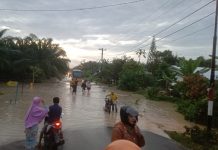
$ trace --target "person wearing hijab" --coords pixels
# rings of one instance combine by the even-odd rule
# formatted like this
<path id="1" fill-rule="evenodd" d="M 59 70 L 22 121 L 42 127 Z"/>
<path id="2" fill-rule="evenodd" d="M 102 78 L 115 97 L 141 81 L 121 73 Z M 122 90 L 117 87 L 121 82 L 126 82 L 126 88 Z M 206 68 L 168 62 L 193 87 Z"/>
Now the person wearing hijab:
<path id="1" fill-rule="evenodd" d="M 141 148 L 134 143 L 130 141 L 126 140 L 117 140 L 113 142 L 108 145 L 105 149 L 106 150 L 141 150 Z"/>
<path id="2" fill-rule="evenodd" d="M 140 131 L 139 127 L 137 126 L 138 116 L 138 111 L 137 111 L 133 108 L 129 106 L 122 106 L 120 110 L 120 115 L 121 121 L 115 124 L 115 125 L 112 131 L 112 135 L 111 140 L 112 142 L 118 140 L 122 139 L 127 140 L 128 140 L 134 143 L 140 147 L 142 147 L 145 145 L 145 141 L 143 136 Z"/>
<path id="3" fill-rule="evenodd" d="M 44 106 L 44 102 L 42 98 L 38 97 L 34 97 L 31 105 L 26 113 L 25 118 L 25 132 L 26 136 L 25 147 L 26 150 L 35 150 L 35 149 L 37 145 L 37 140 L 38 126 L 40 122 L 44 119 L 48 112 L 48 109 Z"/>

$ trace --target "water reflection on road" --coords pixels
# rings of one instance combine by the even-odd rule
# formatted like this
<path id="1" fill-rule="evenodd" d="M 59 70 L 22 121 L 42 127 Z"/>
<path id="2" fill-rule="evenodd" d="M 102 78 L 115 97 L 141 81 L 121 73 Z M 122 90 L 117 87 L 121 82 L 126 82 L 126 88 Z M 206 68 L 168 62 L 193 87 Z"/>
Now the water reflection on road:
<path id="1" fill-rule="evenodd" d="M 76 95 L 72 95 L 68 82 L 60 82 L 56 83 L 51 83 L 35 84 L 32 90 L 28 85 L 24 85 L 23 94 L 21 94 L 21 86 L 19 90 L 18 100 L 16 104 L 14 103 L 15 95 L 15 87 L 9 87 L 1 86 L 0 91 L 4 91 L 4 95 L 1 95 L 0 98 L 1 105 L 0 106 L 0 129 L 1 127 L 0 142 L 1 144 L 23 139 L 25 138 L 24 131 L 24 125 L 23 121 L 25 113 L 30 104 L 33 97 L 36 96 L 40 96 L 44 98 L 46 104 L 48 105 L 52 104 L 52 99 L 55 95 L 61 98 L 61 102 L 60 104 L 63 108 L 63 129 L 73 130 L 80 128 L 92 128 L 107 126 L 113 126 L 115 122 L 119 120 L 119 114 L 115 113 L 109 114 L 103 111 L 104 102 L 104 98 L 106 94 L 112 90 L 115 90 L 105 86 L 96 85 L 92 85 L 92 88 L 90 94 L 87 93 L 83 94 L 82 93 L 80 86 L 78 86 L 78 90 Z M 183 120 L 183 117 L 179 114 L 175 112 L 175 108 L 173 104 L 164 102 L 157 102 L 145 100 L 142 96 L 126 92 L 116 90 L 118 94 L 119 100 L 118 107 L 125 105 L 133 105 L 139 110 L 140 114 L 139 121 L 139 125 L 142 130 L 146 130 L 151 131 L 164 136 L 168 136 L 163 132 L 164 129 L 169 130 L 175 130 L 179 131 L 183 130 L 183 125 L 189 125 L 189 123 Z M 136 101 L 138 103 L 136 106 Z M 12 104 L 9 102 L 12 101 Z"/>

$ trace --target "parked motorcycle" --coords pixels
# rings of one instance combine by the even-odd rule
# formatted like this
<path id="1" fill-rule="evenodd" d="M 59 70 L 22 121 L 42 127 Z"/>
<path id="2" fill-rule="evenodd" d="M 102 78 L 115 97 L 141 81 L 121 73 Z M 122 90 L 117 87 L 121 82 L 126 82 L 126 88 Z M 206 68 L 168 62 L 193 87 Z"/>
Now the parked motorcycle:
<path id="1" fill-rule="evenodd" d="M 43 149 L 46 150 L 57 150 L 58 146 L 63 145 L 65 141 L 64 142 L 63 136 L 62 129 L 61 131 L 62 125 L 62 124 L 60 120 L 59 120 L 55 122 L 54 123 L 45 125 L 44 131 L 43 132 L 44 144 Z"/>

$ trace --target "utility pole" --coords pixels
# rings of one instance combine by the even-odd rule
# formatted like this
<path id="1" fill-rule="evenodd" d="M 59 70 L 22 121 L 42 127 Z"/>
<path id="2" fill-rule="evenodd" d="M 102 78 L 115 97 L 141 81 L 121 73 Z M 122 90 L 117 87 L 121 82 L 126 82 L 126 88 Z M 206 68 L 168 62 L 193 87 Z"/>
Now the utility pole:
<path id="1" fill-rule="evenodd" d="M 216 64 L 215 59 L 216 61 L 216 51 L 217 35 L 217 24 L 218 8 L 218 0 L 216 0 L 216 5 L 215 22 L 214 33 L 213 42 L 212 57 L 211 64 L 211 68 L 210 83 L 210 87 L 208 89 L 208 118 L 207 129 L 208 133 L 210 133 L 212 126 L 213 107 L 213 103 L 215 96 L 215 69 L 216 65 L 214 64 Z"/>
<path id="2" fill-rule="evenodd" d="M 99 50 L 103 51 L 101 53 L 101 67 L 100 71 L 102 71 L 103 58 L 103 52 L 107 50 L 103 48 L 99 48 Z"/>

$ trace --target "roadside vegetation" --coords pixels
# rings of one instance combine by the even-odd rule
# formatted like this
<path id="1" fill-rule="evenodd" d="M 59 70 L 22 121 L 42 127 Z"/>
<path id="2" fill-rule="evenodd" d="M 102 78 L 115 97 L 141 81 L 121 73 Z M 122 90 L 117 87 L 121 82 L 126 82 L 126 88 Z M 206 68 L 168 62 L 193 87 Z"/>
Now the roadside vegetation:
<path id="1" fill-rule="evenodd" d="M 103 62 L 94 62 L 96 61 L 82 62 L 79 66 L 75 67 L 84 71 L 84 76 L 88 79 L 109 84 L 114 85 L 123 90 L 132 91 L 143 95 L 147 98 L 153 100 L 169 101 L 177 104 L 177 111 L 183 114 L 185 119 L 198 124 L 205 125 L 207 124 L 207 89 L 209 86 L 209 79 L 202 75 L 210 70 L 211 59 L 206 59 L 201 56 L 195 59 L 187 59 L 173 55 L 172 51 L 168 50 L 162 51 L 157 51 L 155 43 L 155 39 L 154 37 L 147 58 L 147 63 L 141 63 L 140 58 L 145 56 L 145 50 L 139 49 L 136 53 L 139 59 L 136 61 L 129 57 L 124 56 L 120 59 L 116 58 L 111 61 L 107 60 L 103 60 Z M 218 128 L 218 94 L 215 100 L 214 106 L 213 127 Z M 173 138 L 178 136 L 179 138 L 180 133 L 177 134 L 168 132 Z M 191 143 L 194 142 L 191 138 L 184 136 L 184 140 L 189 139 Z M 202 128 L 198 130 L 200 131 L 195 134 L 200 134 L 204 132 Z M 204 140 L 207 137 L 201 136 Z M 215 86 L 218 87 L 218 81 Z M 217 87 L 215 92 L 218 93 Z"/>
<path id="2" fill-rule="evenodd" d="M 65 51 L 57 44 L 53 43 L 52 39 L 48 38 L 48 39 L 44 38 L 40 39 L 35 35 L 31 34 L 28 36 L 23 38 L 19 37 L 4 36 L 7 30 L 0 30 L 0 73 L 1 71 L 0 78 L 1 81 L 10 81 L 8 80 L 23 82 L 40 82 L 52 78 L 56 78 L 60 79 L 68 72 L 69 68 L 68 64 L 71 60 L 67 59 Z"/>

